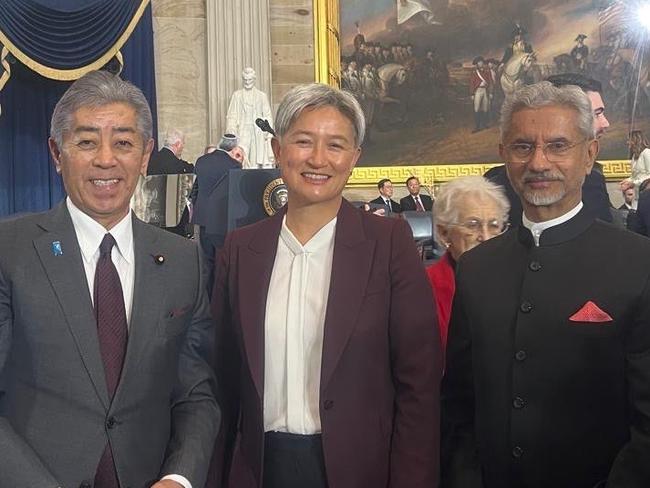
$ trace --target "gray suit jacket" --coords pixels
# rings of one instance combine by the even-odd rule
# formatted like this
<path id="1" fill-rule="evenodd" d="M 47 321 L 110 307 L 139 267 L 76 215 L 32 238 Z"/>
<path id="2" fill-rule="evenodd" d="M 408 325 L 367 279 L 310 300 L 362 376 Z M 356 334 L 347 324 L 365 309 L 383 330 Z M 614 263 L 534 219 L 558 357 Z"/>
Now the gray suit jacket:
<path id="1" fill-rule="evenodd" d="M 64 487 L 74 488 L 91 481 L 107 441 L 111 443 L 120 483 L 123 488 L 145 488 L 164 474 L 175 473 L 185 476 L 196 488 L 204 486 L 208 464 L 220 422 L 220 412 L 214 397 L 214 380 L 210 365 L 214 330 L 200 274 L 199 252 L 195 244 L 134 219 L 135 284 L 127 350 L 121 379 L 111 404 L 108 396 L 92 304 L 77 239 L 65 202 L 54 210 L 0 223 L 0 488 Z M 60 242 L 63 255 L 55 255 L 53 242 Z M 155 263 L 157 254 L 165 257 L 163 264 Z"/>

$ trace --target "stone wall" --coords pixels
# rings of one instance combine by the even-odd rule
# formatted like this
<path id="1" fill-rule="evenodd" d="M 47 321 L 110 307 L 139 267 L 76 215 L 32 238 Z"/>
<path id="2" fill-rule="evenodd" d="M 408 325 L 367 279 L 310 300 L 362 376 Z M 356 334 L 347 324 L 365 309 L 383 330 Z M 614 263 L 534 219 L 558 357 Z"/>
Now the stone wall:
<path id="1" fill-rule="evenodd" d="M 282 97 L 289 89 L 297 84 L 313 82 L 315 78 L 314 55 L 313 0 L 270 0 L 271 18 L 272 78 L 272 101 L 274 112 Z"/>
<path id="2" fill-rule="evenodd" d="M 175 127 L 187 132 L 186 148 L 182 157 L 192 162 L 201 155 L 210 138 L 208 127 L 208 95 L 206 20 L 206 2 L 221 0 L 152 0 L 158 108 L 159 135 L 161 142 L 167 128 Z M 285 92 L 296 84 L 311 82 L 315 80 L 314 57 L 313 0 L 269 0 L 270 16 L 272 67 L 270 100 L 274 111 Z"/>
<path id="3" fill-rule="evenodd" d="M 207 143 L 207 94 L 206 61 L 206 0 L 152 0 L 155 56 L 159 139 L 161 146 L 165 131 L 170 128 L 178 128 L 186 133 L 186 146 L 182 158 L 192 162 L 201 155 Z"/>

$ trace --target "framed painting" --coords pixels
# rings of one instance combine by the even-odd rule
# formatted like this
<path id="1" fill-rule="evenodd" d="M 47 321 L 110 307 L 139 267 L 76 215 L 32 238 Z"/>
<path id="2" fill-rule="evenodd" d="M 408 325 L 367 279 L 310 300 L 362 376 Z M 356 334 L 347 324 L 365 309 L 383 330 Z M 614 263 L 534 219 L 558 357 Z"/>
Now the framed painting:
<path id="1" fill-rule="evenodd" d="M 351 181 L 351 185 L 366 185 L 386 176 L 401 181 L 413 173 L 435 183 L 468 174 L 480 174 L 498 162 L 498 117 L 502 101 L 519 86 L 540 81 L 551 75 L 570 72 L 580 72 L 601 82 L 610 128 L 601 141 L 600 161 L 604 163 L 604 173 L 611 181 L 629 176 L 627 135 L 631 129 L 639 129 L 650 135 L 650 79 L 646 54 L 650 27 L 643 24 L 650 14 L 639 10 L 645 2 L 633 0 L 314 0 L 317 80 L 339 86 L 353 93 L 363 107 L 369 129 L 358 168 Z"/>

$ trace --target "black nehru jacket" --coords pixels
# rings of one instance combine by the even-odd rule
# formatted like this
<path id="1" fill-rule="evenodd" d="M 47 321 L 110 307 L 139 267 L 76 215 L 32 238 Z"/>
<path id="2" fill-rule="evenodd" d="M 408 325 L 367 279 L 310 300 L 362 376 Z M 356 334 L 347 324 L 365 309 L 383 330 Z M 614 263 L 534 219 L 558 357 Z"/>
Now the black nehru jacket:
<path id="1" fill-rule="evenodd" d="M 449 330 L 446 371 L 443 383 L 443 487 L 466 488 L 589 488 L 605 486 L 609 488 L 648 488 L 650 479 L 650 240 L 591 217 L 584 208 L 575 218 L 542 232 L 538 248 L 527 228 L 520 226 L 463 254 L 457 265 L 456 291 Z M 583 312 L 596 309 L 605 313 L 598 315 Z M 473 472 L 473 482 L 466 482 Z"/>

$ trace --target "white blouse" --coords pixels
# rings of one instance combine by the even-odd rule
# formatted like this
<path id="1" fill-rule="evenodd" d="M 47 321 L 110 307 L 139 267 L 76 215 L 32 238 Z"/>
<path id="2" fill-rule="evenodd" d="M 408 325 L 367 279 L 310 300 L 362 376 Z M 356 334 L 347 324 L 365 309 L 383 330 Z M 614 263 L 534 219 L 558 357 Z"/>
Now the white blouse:
<path id="1" fill-rule="evenodd" d="M 278 241 L 277 252 L 268 289 L 265 319 L 264 400 L 264 431 L 278 431 L 304 435 L 320 433 L 321 427 L 319 407 L 320 395 L 320 379 L 325 317 L 329 293 L 336 223 L 336 218 L 329 222 L 303 246 L 287 227 L 285 217 Z"/>

